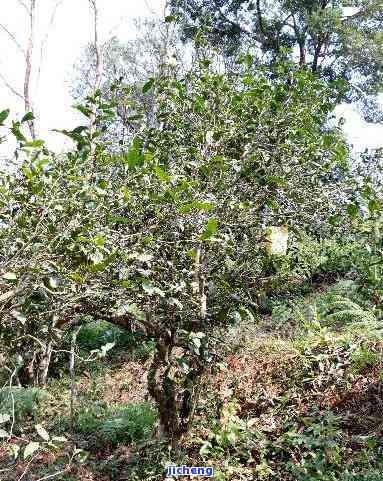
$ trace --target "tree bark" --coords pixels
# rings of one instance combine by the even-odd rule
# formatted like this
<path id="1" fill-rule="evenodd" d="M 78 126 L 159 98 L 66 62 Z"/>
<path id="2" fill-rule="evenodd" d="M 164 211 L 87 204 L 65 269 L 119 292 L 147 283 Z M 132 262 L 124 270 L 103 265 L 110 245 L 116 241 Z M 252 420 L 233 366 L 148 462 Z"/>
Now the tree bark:
<path id="1" fill-rule="evenodd" d="M 30 28 L 27 48 L 25 58 L 25 65 L 24 90 L 24 104 L 26 113 L 31 112 L 33 113 L 33 107 L 30 95 L 30 90 L 32 67 L 32 59 L 34 44 L 35 15 L 36 9 L 36 0 L 30 0 L 29 19 Z M 36 138 L 35 125 L 34 118 L 28 122 L 29 129 L 33 140 Z"/>
<path id="2" fill-rule="evenodd" d="M 99 21 L 99 13 L 98 9 L 97 0 L 89 0 L 91 6 L 93 10 L 94 20 L 94 45 L 96 60 L 95 74 L 94 93 L 95 93 L 100 89 L 101 85 L 102 78 L 103 60 L 103 54 L 99 39 L 99 33 L 98 29 Z M 95 175 L 97 166 L 96 163 L 96 146 L 93 137 L 96 131 L 96 127 L 97 105 L 95 101 L 91 106 L 90 125 L 89 129 L 90 135 L 90 156 L 92 164 L 93 175 Z"/>
<path id="3" fill-rule="evenodd" d="M 38 380 L 37 384 L 42 387 L 46 386 L 48 378 L 48 374 L 51 360 L 53 348 L 53 344 L 50 340 L 46 345 L 45 350 L 41 354 L 38 367 Z"/>
<path id="4" fill-rule="evenodd" d="M 70 396 L 70 421 L 72 433 L 74 430 L 74 418 L 75 414 L 74 409 L 74 404 L 76 396 L 75 372 L 75 353 L 77 338 L 79 332 L 82 326 L 78 326 L 74 331 L 72 335 L 71 348 L 70 358 L 69 363 L 69 368 L 71 381 Z"/>
<path id="5" fill-rule="evenodd" d="M 45 387 L 48 379 L 49 370 L 53 349 L 53 343 L 50 341 L 44 344 L 42 342 L 39 348 L 24 354 L 24 365 L 18 369 L 17 377 L 21 386 L 26 386 Z"/>

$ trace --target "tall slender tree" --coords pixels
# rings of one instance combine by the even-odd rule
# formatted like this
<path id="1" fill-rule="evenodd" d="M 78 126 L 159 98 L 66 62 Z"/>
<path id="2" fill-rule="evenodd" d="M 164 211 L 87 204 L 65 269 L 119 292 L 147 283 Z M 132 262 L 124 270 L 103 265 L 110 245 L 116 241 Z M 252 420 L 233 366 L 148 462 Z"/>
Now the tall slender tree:
<path id="1" fill-rule="evenodd" d="M 95 79 L 93 87 L 93 90 L 96 96 L 101 86 L 102 79 L 103 65 L 103 49 L 101 43 L 99 39 L 99 11 L 98 7 L 97 0 L 89 0 L 90 5 L 93 11 L 94 31 L 94 41 L 93 43 L 95 55 Z M 90 135 L 92 139 L 96 130 L 96 122 L 97 106 L 96 102 L 93 101 L 89 118 L 90 128 Z M 95 142 L 91 142 L 91 151 L 90 153 L 93 165 L 92 169 L 94 174 L 96 167 Z"/>

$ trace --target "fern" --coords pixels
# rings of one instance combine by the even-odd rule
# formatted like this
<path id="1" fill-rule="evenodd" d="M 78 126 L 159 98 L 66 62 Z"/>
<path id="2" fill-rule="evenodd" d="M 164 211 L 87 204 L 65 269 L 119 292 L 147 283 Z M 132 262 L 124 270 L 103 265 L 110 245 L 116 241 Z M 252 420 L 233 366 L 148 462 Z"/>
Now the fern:
<path id="1" fill-rule="evenodd" d="M 361 323 L 374 323 L 376 320 L 375 316 L 371 313 L 367 311 L 360 309 L 344 309 L 328 315 L 326 317 L 326 321 L 331 324 L 344 324 L 356 322 Z"/>
<path id="2" fill-rule="evenodd" d="M 365 323 L 370 324 L 376 322 L 376 317 L 371 311 L 362 307 L 358 304 L 345 297 L 338 295 L 334 295 L 328 300 L 330 301 L 322 315 L 325 323 L 333 325 L 335 324 L 342 325 L 352 323 Z"/>

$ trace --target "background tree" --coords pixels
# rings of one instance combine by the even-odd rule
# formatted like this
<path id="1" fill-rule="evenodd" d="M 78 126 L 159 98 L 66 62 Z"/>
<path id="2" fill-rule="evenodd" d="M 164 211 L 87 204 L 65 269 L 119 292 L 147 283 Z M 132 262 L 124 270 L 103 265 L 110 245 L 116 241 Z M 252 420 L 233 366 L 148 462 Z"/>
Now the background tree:
<path id="1" fill-rule="evenodd" d="M 95 66 L 94 77 L 95 75 L 94 83 L 92 87 L 92 94 L 97 95 L 100 89 L 102 81 L 103 65 L 103 50 L 99 38 L 99 13 L 97 0 L 88 0 L 93 11 L 94 37 L 93 47 L 95 54 Z M 91 104 L 91 110 L 89 116 L 89 126 L 91 139 L 94 135 L 96 130 L 96 121 L 97 105 L 95 102 Z M 95 150 L 95 142 L 91 142 L 91 154 L 93 165 L 93 173 L 96 169 L 95 161 L 96 163 Z"/>
<path id="2" fill-rule="evenodd" d="M 279 0 L 273 3 L 266 0 L 213 0 L 170 0 L 171 12 L 180 19 L 185 38 L 194 38 L 201 28 L 205 29 L 209 39 L 212 43 L 219 46 L 223 43 L 227 54 L 231 55 L 252 46 L 257 54 L 257 65 L 274 63 L 280 57 L 292 59 L 302 68 L 307 68 L 320 77 L 328 80 L 343 79 L 351 83 L 352 87 L 344 98 L 350 101 L 360 100 L 369 106 L 369 115 L 365 112 L 369 120 L 380 119 L 376 108 L 373 116 L 371 110 L 376 94 L 382 91 L 383 69 L 383 45 L 381 33 L 383 29 L 383 6 L 381 0 L 357 0 L 353 1 L 333 0 L 317 0 L 303 1 Z"/>
<path id="3" fill-rule="evenodd" d="M 149 80 L 158 78 L 167 73 L 179 76 L 186 70 L 191 58 L 191 50 L 183 46 L 177 26 L 173 23 L 150 18 L 145 19 L 136 19 L 134 23 L 138 34 L 137 38 L 123 43 L 115 37 L 110 38 L 102 46 L 103 56 L 102 77 L 103 81 L 99 85 L 103 98 L 107 101 L 115 100 L 117 107 L 117 118 L 108 127 L 105 138 L 115 141 L 113 149 L 121 151 L 140 127 L 143 117 L 148 125 L 153 123 L 155 106 L 151 94 L 147 95 L 142 92 L 142 85 Z M 94 91 L 96 66 L 96 58 L 94 44 L 89 44 L 75 68 L 75 73 L 71 93 L 76 101 L 81 102 Z"/>

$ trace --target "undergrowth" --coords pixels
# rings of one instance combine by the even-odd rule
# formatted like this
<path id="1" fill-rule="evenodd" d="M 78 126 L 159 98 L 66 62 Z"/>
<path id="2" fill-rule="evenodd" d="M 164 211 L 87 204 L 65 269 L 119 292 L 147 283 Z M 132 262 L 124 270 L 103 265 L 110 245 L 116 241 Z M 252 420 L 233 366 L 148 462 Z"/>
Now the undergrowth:
<path id="1" fill-rule="evenodd" d="M 114 446 L 123 443 L 128 443 L 140 441 L 147 439 L 151 436 L 157 416 L 155 409 L 149 403 L 122 405 L 116 409 L 112 409 L 107 406 L 105 402 L 100 401 L 88 406 L 82 406 L 76 413 L 74 424 L 74 429 L 76 433 L 94 437 L 93 441 L 99 446 L 110 444 Z M 53 427 L 54 430 L 60 433 L 64 433 L 70 430 L 70 420 L 68 416 L 62 416 L 57 419 Z"/>

